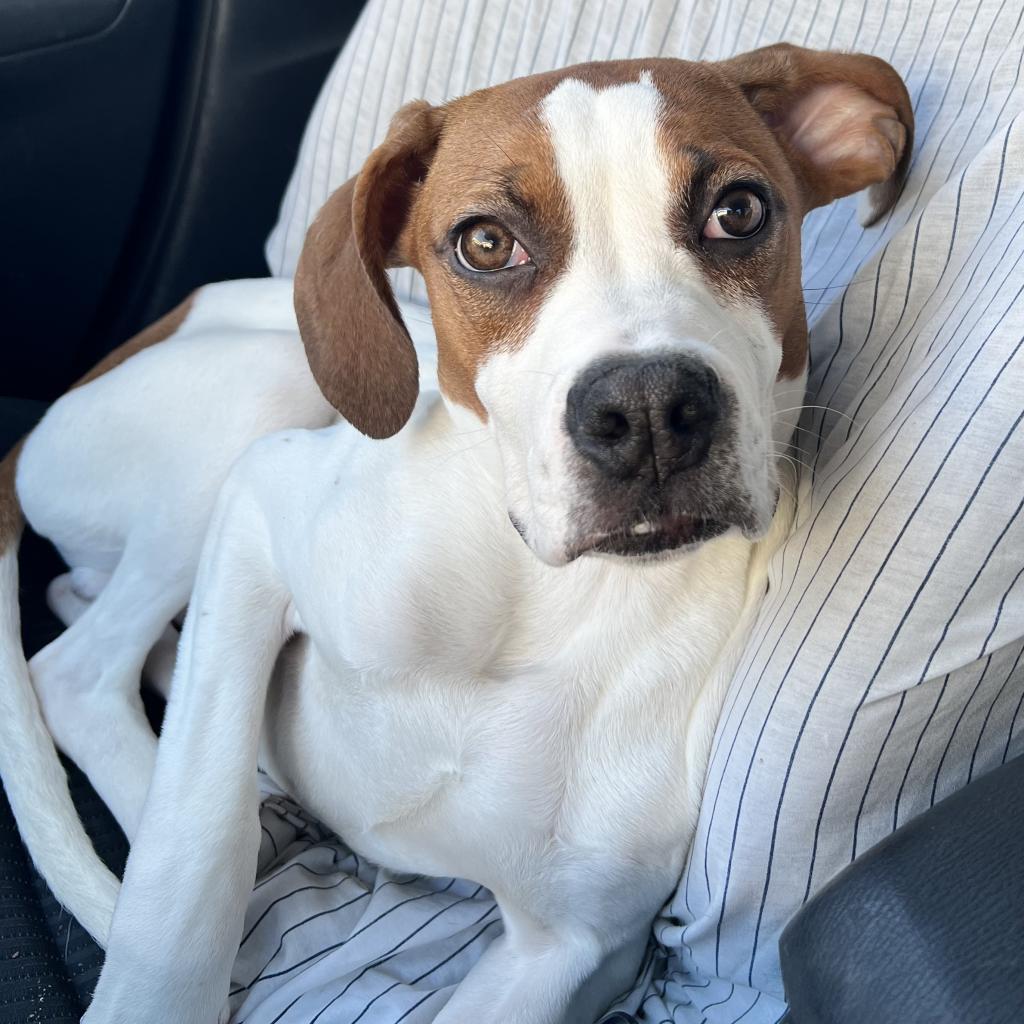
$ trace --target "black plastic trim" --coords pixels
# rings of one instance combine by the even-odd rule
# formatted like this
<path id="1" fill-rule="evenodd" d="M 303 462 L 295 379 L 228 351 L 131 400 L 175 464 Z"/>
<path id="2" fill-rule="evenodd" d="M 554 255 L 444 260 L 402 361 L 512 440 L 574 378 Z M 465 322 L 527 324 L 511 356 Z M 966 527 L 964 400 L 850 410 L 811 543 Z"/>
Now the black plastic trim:
<path id="1" fill-rule="evenodd" d="M 122 15 L 130 0 L 44 0 L 5 0 L 0 5 L 0 59 L 16 55 L 22 55 L 95 37 L 110 29 Z"/>

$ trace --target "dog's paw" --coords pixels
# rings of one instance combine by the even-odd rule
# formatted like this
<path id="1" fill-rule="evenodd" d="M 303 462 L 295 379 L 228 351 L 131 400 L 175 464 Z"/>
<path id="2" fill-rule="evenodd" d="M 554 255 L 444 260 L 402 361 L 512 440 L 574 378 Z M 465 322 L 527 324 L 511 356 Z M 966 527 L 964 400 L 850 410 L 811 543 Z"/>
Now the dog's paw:
<path id="1" fill-rule="evenodd" d="M 71 582 L 71 587 L 75 595 L 87 602 L 91 602 L 96 599 L 110 580 L 110 573 L 85 567 L 77 567 L 70 572 Z"/>
<path id="2" fill-rule="evenodd" d="M 47 587 L 46 596 L 47 605 L 57 618 L 61 620 L 66 627 L 77 621 L 90 606 L 90 602 L 80 597 L 75 591 L 70 572 L 55 578 Z"/>

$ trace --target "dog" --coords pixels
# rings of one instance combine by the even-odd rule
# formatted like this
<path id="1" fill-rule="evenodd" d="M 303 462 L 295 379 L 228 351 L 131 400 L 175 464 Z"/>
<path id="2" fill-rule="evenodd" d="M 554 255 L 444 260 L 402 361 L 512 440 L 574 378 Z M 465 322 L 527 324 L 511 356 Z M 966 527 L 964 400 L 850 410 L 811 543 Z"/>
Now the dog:
<path id="1" fill-rule="evenodd" d="M 97 1024 L 160 1020 L 199 1024 L 227 1018 L 227 987 L 258 847 L 256 764 L 364 856 L 398 871 L 470 878 L 493 891 L 505 926 L 435 1019 L 442 1024 L 589 1024 L 636 975 L 653 916 L 677 880 L 694 826 L 717 713 L 792 511 L 780 463 L 803 401 L 809 351 L 800 277 L 800 222 L 808 210 L 867 188 L 866 223 L 892 208 L 909 164 L 914 125 L 902 80 L 878 58 L 777 45 L 714 64 L 652 58 L 582 65 L 520 79 L 436 107 L 417 101 L 402 108 L 357 177 L 334 192 L 311 227 L 292 283 L 262 281 L 209 286 L 109 359 L 58 402 L 0 470 L 0 768 L 29 851 L 55 893 L 109 951 L 86 1021 Z M 17 635 L 16 552 L 21 514 L 58 547 L 70 568 L 49 597 L 70 628 L 26 666 Z M 132 841 L 122 888 L 99 863 L 72 808 L 51 737 L 82 766 Z M 187 606 L 159 749 L 140 707 L 139 678 L 147 658 L 173 663 L 171 621 Z M 405 323 L 386 271 L 401 265 L 419 270 L 429 290 L 432 325 Z"/>

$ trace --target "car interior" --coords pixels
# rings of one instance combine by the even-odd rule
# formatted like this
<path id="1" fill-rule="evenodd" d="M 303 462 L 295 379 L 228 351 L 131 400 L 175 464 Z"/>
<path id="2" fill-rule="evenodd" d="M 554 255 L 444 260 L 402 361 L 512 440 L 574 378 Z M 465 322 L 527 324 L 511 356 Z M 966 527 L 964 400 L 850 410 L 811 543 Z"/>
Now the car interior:
<path id="1" fill-rule="evenodd" d="M 268 275 L 262 246 L 274 222 L 316 93 L 363 6 L 350 0 L 312 0 L 290 5 L 239 0 L 10 0 L 0 5 L 0 295 L 5 316 L 0 357 L 0 455 L 13 446 L 67 387 L 108 352 L 207 282 Z M 1024 1020 L 1024 882 L 1024 763 L 1019 759 L 977 780 L 866 852 L 803 907 L 779 941 L 791 1024 L 982 1024 Z M 26 855 L 5 799 L 0 804 L 0 1024 L 78 1021 L 98 978 L 103 952 L 49 894 Z M 22 622 L 26 653 L 34 653 L 61 628 L 45 606 L 45 586 L 62 566 L 54 549 L 29 534 L 21 545 Z M 123 870 L 128 845 L 108 812 L 74 766 L 65 761 L 77 805 L 100 854 L 115 871 Z M 160 719 L 159 701 L 148 698 L 154 723 Z M 935 1016 L 940 991 L 947 1016 Z"/>
<path id="2" fill-rule="evenodd" d="M 0 292 L 7 315 L 0 367 L 0 449 L 6 452 L 41 416 L 47 405 L 105 354 L 209 281 L 267 275 L 262 245 L 275 219 L 308 114 L 321 83 L 362 8 L 362 3 L 315 0 L 298 5 L 263 4 L 245 0 L 65 0 L 46 4 L 18 0 L 0 5 L 1 220 L 5 245 L 0 260 Z M 39 1021 L 77 1021 L 97 979 L 103 954 L 83 930 L 58 906 L 31 870 L 5 799 L 0 819 L 0 1019 L 11 1024 Z M 53 549 L 30 535 L 21 546 L 23 623 L 27 653 L 36 651 L 61 630 L 45 605 L 45 586 L 62 564 Z M 101 855 L 120 872 L 128 846 L 113 820 L 74 766 L 66 761 L 80 810 Z"/>

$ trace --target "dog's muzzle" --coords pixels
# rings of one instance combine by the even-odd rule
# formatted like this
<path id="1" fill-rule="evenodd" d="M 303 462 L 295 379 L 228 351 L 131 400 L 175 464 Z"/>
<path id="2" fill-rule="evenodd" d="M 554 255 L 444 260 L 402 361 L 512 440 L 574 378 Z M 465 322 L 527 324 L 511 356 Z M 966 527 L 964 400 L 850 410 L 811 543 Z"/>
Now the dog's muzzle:
<path id="1" fill-rule="evenodd" d="M 601 360 L 584 370 L 568 392 L 564 424 L 577 454 L 581 499 L 573 513 L 580 530 L 568 549 L 570 558 L 591 551 L 623 555 L 649 555 L 696 545 L 728 530 L 733 525 L 752 528 L 750 502 L 743 497 L 738 481 L 734 411 L 735 402 L 730 391 L 708 365 L 690 354 L 665 354 L 652 357 L 628 356 Z"/>

